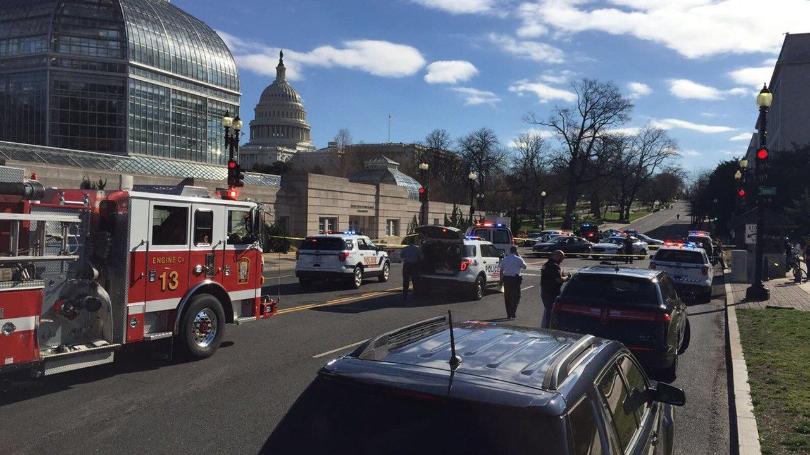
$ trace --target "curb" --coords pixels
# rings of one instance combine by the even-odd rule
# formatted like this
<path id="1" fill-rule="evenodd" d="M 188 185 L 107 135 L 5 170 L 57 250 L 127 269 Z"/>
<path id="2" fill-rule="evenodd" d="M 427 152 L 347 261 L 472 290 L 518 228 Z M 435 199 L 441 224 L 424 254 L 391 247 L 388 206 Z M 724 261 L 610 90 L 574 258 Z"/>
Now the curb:
<path id="1" fill-rule="evenodd" d="M 730 273 L 725 273 L 724 278 L 724 283 L 726 295 L 726 326 L 728 342 L 727 347 L 727 354 L 731 361 L 729 367 L 731 371 L 731 384 L 730 391 L 734 406 L 734 411 L 730 417 L 735 421 L 732 428 L 736 428 L 736 453 L 740 455 L 757 455 L 761 454 L 758 431 L 748 381 L 748 374 L 741 344 L 734 302 L 734 296 L 730 282 Z"/>

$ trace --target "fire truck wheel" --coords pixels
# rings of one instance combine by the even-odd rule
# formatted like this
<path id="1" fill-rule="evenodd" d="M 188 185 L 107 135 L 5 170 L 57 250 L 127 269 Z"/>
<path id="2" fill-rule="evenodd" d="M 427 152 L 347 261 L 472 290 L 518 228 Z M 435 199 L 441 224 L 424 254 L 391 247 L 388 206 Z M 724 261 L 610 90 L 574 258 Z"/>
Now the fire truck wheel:
<path id="1" fill-rule="evenodd" d="M 225 324 L 224 312 L 218 299 L 208 294 L 201 294 L 193 297 L 183 316 L 180 339 L 185 350 L 192 359 L 202 359 L 211 356 L 218 348 L 221 342 Z"/>
<path id="2" fill-rule="evenodd" d="M 361 287 L 363 278 L 363 271 L 362 267 L 358 265 L 354 268 L 351 280 L 350 280 L 349 284 L 352 289 L 358 289 Z"/>
<path id="3" fill-rule="evenodd" d="M 390 266 L 388 262 L 385 262 L 383 266 L 382 272 L 380 273 L 379 278 L 379 282 L 387 282 L 389 278 L 390 274 Z"/>

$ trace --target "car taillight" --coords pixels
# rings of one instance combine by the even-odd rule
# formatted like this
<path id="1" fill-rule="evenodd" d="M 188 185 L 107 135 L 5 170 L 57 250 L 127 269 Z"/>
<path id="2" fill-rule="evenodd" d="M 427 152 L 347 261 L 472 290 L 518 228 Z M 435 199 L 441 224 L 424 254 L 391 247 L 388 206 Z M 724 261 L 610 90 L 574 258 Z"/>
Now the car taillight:
<path id="1" fill-rule="evenodd" d="M 668 313 L 659 313 L 658 318 L 659 321 L 662 322 L 670 322 L 671 320 L 672 319 L 670 314 Z"/>
<path id="2" fill-rule="evenodd" d="M 708 275 L 709 267 L 704 265 L 702 268 L 702 271 L 703 275 Z"/>
<path id="3" fill-rule="evenodd" d="M 338 260 L 342 262 L 346 260 L 349 254 L 349 251 L 343 251 L 338 254 Z"/>
<path id="4" fill-rule="evenodd" d="M 473 260 L 468 258 L 466 258 L 461 261 L 459 270 L 462 271 L 466 271 L 473 262 Z"/>

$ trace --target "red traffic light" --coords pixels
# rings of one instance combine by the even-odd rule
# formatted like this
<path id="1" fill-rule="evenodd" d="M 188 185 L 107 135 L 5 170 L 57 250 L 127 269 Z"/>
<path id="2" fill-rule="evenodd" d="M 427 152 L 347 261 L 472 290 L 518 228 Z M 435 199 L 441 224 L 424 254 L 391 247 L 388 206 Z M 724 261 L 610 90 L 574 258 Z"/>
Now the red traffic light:
<path id="1" fill-rule="evenodd" d="M 737 195 L 741 198 L 745 197 L 746 193 L 744 189 L 742 188 L 741 188 L 737 191 Z"/>
<path id="2" fill-rule="evenodd" d="M 227 165 L 229 169 L 235 169 L 237 165 L 236 161 L 232 160 L 230 160 Z"/>
<path id="3" fill-rule="evenodd" d="M 758 160 L 766 160 L 768 157 L 769 153 L 767 149 L 766 148 L 762 148 L 757 151 L 756 156 Z"/>

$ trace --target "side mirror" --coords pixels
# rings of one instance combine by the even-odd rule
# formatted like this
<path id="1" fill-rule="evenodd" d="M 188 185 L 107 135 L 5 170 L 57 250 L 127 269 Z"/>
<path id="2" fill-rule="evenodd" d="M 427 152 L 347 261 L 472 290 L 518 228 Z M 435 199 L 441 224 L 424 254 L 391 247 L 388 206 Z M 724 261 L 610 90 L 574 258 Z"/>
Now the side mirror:
<path id="1" fill-rule="evenodd" d="M 677 406 L 683 406 L 687 400 L 683 390 L 669 384 L 661 382 L 653 382 L 653 383 L 648 390 L 649 398 L 657 402 L 666 403 Z"/>

